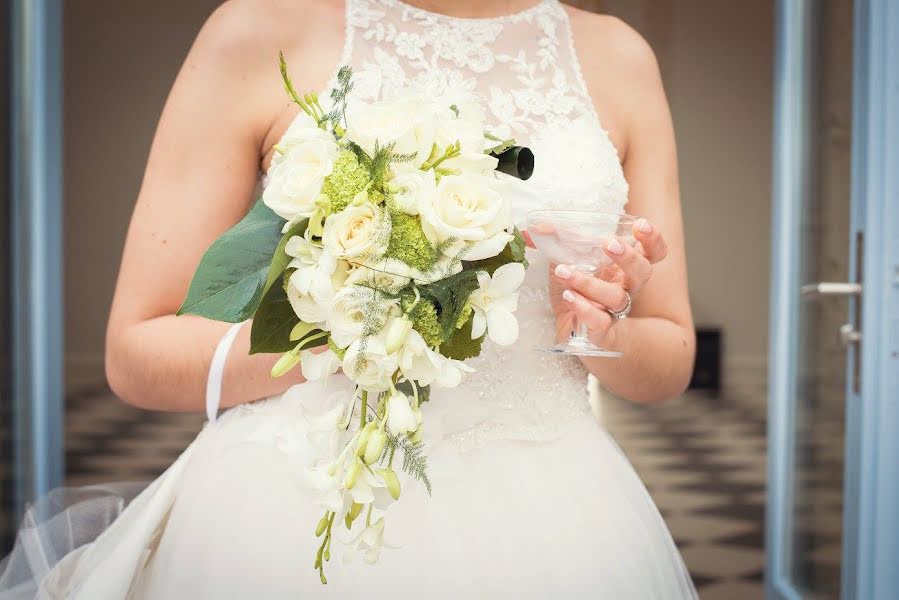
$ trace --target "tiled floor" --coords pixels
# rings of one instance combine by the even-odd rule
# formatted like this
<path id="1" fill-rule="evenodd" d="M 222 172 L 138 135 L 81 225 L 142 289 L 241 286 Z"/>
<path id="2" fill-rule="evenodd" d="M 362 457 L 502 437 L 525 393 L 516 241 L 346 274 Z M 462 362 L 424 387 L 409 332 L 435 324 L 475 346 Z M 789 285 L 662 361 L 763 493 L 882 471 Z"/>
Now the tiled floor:
<path id="1" fill-rule="evenodd" d="M 720 399 L 693 393 L 660 407 L 645 407 L 614 398 L 605 398 L 602 409 L 603 422 L 619 443 L 646 484 L 669 527 L 703 599 L 743 600 L 763 597 L 764 561 L 764 519 L 766 454 L 764 404 L 724 402 Z"/>
<path id="2" fill-rule="evenodd" d="M 603 420 L 640 473 L 670 527 L 703 598 L 735 600 L 761 598 L 764 560 L 763 537 L 765 462 L 765 431 L 763 402 L 756 405 L 727 404 L 718 399 L 692 394 L 664 406 L 649 408 L 610 398 L 603 403 Z M 103 388 L 84 391 L 70 398 L 67 419 L 67 444 L 68 486 L 118 480 L 150 480 L 163 471 L 195 436 L 204 421 L 202 416 L 142 412 L 124 405 Z"/>

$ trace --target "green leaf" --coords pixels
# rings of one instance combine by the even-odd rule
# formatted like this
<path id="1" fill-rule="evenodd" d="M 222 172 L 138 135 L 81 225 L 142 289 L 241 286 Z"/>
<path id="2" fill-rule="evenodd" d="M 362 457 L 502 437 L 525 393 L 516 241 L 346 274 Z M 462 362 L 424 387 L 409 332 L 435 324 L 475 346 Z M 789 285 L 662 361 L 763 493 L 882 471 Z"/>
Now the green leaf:
<path id="1" fill-rule="evenodd" d="M 293 310 L 282 285 L 273 285 L 266 293 L 256 312 L 252 322 L 250 354 L 265 353 L 282 353 L 293 349 L 296 345 L 296 341 L 291 341 L 290 336 L 293 329 L 300 321 Z"/>
<path id="2" fill-rule="evenodd" d="M 406 380 L 396 384 L 395 388 L 411 398 L 414 396 L 413 385 L 410 381 Z M 424 404 L 430 400 L 430 386 L 418 386 L 417 390 L 418 394 L 419 404 Z"/>
<path id="3" fill-rule="evenodd" d="M 472 331 L 473 318 L 470 318 L 461 328 L 457 329 L 451 338 L 440 346 L 439 350 L 441 355 L 457 360 L 465 360 L 476 357 L 480 354 L 482 345 L 484 340 L 484 335 L 476 339 L 471 339 Z"/>
<path id="4" fill-rule="evenodd" d="M 515 226 L 513 233 L 513 240 L 509 243 L 507 247 L 513 260 L 517 262 L 525 262 L 526 264 L 525 253 L 526 243 L 523 235 L 519 229 Z"/>
<path id="5" fill-rule="evenodd" d="M 272 258 L 265 285 L 264 291 L 267 292 L 278 279 L 285 270 L 290 262 L 292 257 L 286 254 L 285 249 L 288 241 L 295 236 L 303 236 L 310 220 L 304 219 L 290 228 L 281 238 Z"/>
<path id="6" fill-rule="evenodd" d="M 259 200 L 242 220 L 216 240 L 204 254 L 191 282 L 186 298 L 176 314 L 192 314 L 220 321 L 236 323 L 244 321 L 252 316 L 263 297 L 273 256 L 282 237 L 281 231 L 284 221 Z"/>

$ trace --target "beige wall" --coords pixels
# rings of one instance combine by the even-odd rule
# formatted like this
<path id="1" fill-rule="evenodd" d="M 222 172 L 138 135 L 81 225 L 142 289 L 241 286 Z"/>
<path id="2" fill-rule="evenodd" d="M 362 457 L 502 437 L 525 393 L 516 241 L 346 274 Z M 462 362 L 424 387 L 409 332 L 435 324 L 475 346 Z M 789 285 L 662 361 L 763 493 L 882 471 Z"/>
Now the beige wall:
<path id="1" fill-rule="evenodd" d="M 721 325 L 725 330 L 728 380 L 737 385 L 762 385 L 766 351 L 768 279 L 772 40 L 772 0 L 605 0 L 602 8 L 629 21 L 649 39 L 659 56 L 678 134 L 693 306 L 698 324 Z M 198 27 L 219 0 L 139 2 L 135 0 L 79 0 L 66 6 L 66 347 L 71 379 L 95 378 L 102 363 L 103 333 L 127 221 L 137 192 L 148 147 L 164 97 Z"/>
<path id="2" fill-rule="evenodd" d="M 149 146 L 161 108 L 177 71 L 202 22 L 221 0 L 80 0 L 65 3 L 65 150 L 66 352 L 69 382 L 95 381 L 102 376 L 103 336 L 126 228 L 139 187 Z"/>

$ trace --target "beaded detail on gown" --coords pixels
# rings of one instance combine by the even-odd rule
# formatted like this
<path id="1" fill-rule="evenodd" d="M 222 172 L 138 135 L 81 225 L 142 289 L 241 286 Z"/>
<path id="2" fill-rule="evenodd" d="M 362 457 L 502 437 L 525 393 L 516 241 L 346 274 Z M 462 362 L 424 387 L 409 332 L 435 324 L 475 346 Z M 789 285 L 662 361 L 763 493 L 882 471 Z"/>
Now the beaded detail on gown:
<path id="1" fill-rule="evenodd" d="M 321 512 L 301 473 L 317 458 L 305 430 L 306 416 L 328 409 L 334 395 L 351 393 L 350 381 L 338 374 L 324 388 L 317 382 L 293 387 L 283 395 L 230 409 L 203 430 L 170 469 L 140 493 L 108 487 L 104 506 L 93 496 L 56 507 L 46 519 L 35 512 L 14 553 L 0 569 L 0 600 L 40 597 L 100 600 L 174 598 L 545 598 L 551 594 L 564 598 L 695 598 L 695 589 L 666 527 L 639 478 L 609 435 L 597 423 L 588 404 L 587 373 L 576 358 L 539 354 L 536 349 L 555 340 L 555 322 L 547 294 L 548 264 L 538 253 L 528 249 L 529 269 L 519 297 L 520 340 L 512 347 L 485 344 L 483 354 L 468 363 L 476 369 L 459 388 L 436 391 L 425 407 L 425 436 L 434 491 L 430 498 L 418 482 L 403 480 L 403 501 L 388 509 L 388 542 L 398 545 L 373 566 L 334 559 L 328 568 L 330 584 L 323 588 L 312 566 L 314 531 Z M 346 39 L 341 63 L 354 67 L 354 96 L 375 100 L 411 86 L 451 103 L 477 104 L 494 134 L 514 137 L 534 151 L 537 168 L 529 182 L 512 181 L 514 218 L 522 226 L 528 211 L 540 208 L 624 210 L 628 188 L 616 150 L 598 119 L 577 60 L 567 10 L 556 0 L 544 0 L 512 15 L 480 19 L 452 18 L 393 0 L 346 0 Z M 88 527 L 75 539 L 59 531 Z"/>

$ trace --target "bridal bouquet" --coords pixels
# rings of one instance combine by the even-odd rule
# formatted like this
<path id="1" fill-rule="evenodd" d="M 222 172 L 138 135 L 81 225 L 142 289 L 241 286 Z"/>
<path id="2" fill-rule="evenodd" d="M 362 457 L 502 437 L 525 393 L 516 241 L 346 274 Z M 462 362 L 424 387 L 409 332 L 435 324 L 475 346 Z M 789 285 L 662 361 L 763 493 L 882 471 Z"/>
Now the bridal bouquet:
<path id="1" fill-rule="evenodd" d="M 523 235 L 513 226 L 507 184 L 495 171 L 526 179 L 534 169 L 531 151 L 485 132 L 478 108 L 467 105 L 444 106 L 429 97 L 409 92 L 371 104 L 349 99 L 353 76 L 349 68 L 341 68 L 327 110 L 315 94 L 300 96 L 291 82 L 282 55 L 281 72 L 288 95 L 303 111 L 276 147 L 263 194 L 244 219 L 213 243 L 201 260 L 179 314 L 188 313 L 231 323 L 252 319 L 251 353 L 281 353 L 271 375 L 278 377 L 299 365 L 306 380 L 321 380 L 340 370 L 356 384 L 355 393 L 322 416 L 309 417 L 309 437 L 328 457 L 309 469 L 308 479 L 325 509 L 315 534 L 322 538 L 314 563 L 323 583 L 335 525 L 352 529 L 357 519 L 364 522 L 348 549 L 361 552 L 367 562 L 376 562 L 383 542 L 383 509 L 401 493 L 398 468 L 430 488 L 422 442 L 422 404 L 430 399 L 430 389 L 456 387 L 470 369 L 463 361 L 478 355 L 485 337 L 500 345 L 513 344 L 518 337 L 517 294 L 526 266 Z"/>

